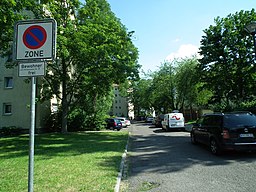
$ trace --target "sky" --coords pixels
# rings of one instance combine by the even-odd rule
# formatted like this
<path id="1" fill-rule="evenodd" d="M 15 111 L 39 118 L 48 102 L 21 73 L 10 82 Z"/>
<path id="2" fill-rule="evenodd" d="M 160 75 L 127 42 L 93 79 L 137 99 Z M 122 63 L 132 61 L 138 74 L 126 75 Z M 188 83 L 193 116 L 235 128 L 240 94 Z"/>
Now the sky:
<path id="1" fill-rule="evenodd" d="M 203 30 L 209 28 L 210 25 L 214 25 L 214 18 L 218 17 L 225 18 L 230 14 L 234 14 L 242 10 L 249 11 L 256 7 L 256 0 L 107 0 L 111 7 L 112 12 L 117 16 L 126 27 L 128 31 L 135 31 L 133 43 L 138 48 L 139 54 L 139 63 L 143 67 L 140 69 L 146 72 L 158 70 L 160 65 L 166 61 L 170 61 L 176 57 L 180 58 L 185 57 L 189 57 L 197 53 L 200 45 L 200 41 L 203 35 L 204 35 Z"/>

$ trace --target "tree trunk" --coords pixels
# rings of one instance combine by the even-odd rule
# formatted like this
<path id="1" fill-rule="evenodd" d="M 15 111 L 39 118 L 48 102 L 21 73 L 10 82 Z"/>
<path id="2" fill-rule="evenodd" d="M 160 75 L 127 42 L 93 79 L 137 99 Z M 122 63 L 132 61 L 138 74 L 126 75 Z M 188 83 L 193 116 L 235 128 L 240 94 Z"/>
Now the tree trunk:
<path id="1" fill-rule="evenodd" d="M 95 127 L 97 131 L 97 126 L 95 122 L 96 122 L 97 107 L 97 104 L 98 92 L 96 92 L 93 100 L 93 118 L 91 124 L 91 126 Z"/>
<path id="2" fill-rule="evenodd" d="M 62 133 L 66 133 L 67 131 L 67 115 L 68 111 L 67 100 L 66 94 L 65 97 L 63 94 L 62 103 L 62 119 L 61 123 L 62 121 L 61 131 Z"/>
<path id="3" fill-rule="evenodd" d="M 191 104 L 190 107 L 190 120 L 193 120 L 193 108 Z"/>
<path id="4" fill-rule="evenodd" d="M 65 61 L 62 61 L 62 63 L 63 77 L 64 77 L 62 81 L 62 116 L 61 123 L 62 121 L 61 130 L 62 133 L 66 133 L 67 131 L 67 116 L 68 112 L 67 95 L 67 79 L 65 77 L 67 72 L 66 68 L 66 64 Z"/>

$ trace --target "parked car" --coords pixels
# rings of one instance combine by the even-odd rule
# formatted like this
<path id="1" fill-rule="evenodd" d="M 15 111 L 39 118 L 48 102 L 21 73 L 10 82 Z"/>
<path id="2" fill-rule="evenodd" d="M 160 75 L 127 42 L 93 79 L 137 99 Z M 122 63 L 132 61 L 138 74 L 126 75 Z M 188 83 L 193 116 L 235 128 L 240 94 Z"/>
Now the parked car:
<path id="1" fill-rule="evenodd" d="M 131 121 L 128 119 L 126 119 L 125 122 L 126 125 L 129 126 L 131 125 Z"/>
<path id="2" fill-rule="evenodd" d="M 155 123 L 154 123 L 156 127 L 162 127 L 162 122 L 164 119 L 164 114 L 159 114 L 161 115 L 156 116 L 155 121 Z"/>
<path id="3" fill-rule="evenodd" d="M 151 123 L 152 123 L 152 122 L 154 118 L 150 116 L 151 117 L 147 117 L 146 119 L 146 122 Z"/>
<path id="4" fill-rule="evenodd" d="M 211 153 L 217 155 L 226 150 L 256 151 L 256 116 L 249 112 L 235 112 L 231 113 L 216 113 L 203 115 L 193 126 L 191 132 L 191 142 L 194 144 L 199 143 L 206 144 L 210 149 Z"/>
<path id="5" fill-rule="evenodd" d="M 127 125 L 125 123 L 126 118 L 122 117 L 115 117 L 120 120 L 122 124 L 122 127 L 127 127 Z"/>
<path id="6" fill-rule="evenodd" d="M 125 127 L 130 126 L 131 123 L 130 120 L 129 120 L 124 117 L 115 117 L 118 119 L 122 122 L 122 126 Z"/>
<path id="7" fill-rule="evenodd" d="M 113 118 L 108 118 L 106 121 L 106 127 L 107 129 L 111 129 L 115 130 L 116 129 L 118 131 L 122 129 L 122 124 L 120 120 L 121 119 Z"/>
<path id="8" fill-rule="evenodd" d="M 178 129 L 181 130 L 185 130 L 185 122 L 184 117 L 182 113 L 176 112 L 178 113 L 172 113 L 164 114 L 164 118 L 162 122 L 162 129 L 167 131 L 172 130 Z"/>
<path id="9" fill-rule="evenodd" d="M 191 132 L 193 125 L 193 123 L 188 123 L 186 124 L 185 125 L 185 131 L 187 132 Z"/>

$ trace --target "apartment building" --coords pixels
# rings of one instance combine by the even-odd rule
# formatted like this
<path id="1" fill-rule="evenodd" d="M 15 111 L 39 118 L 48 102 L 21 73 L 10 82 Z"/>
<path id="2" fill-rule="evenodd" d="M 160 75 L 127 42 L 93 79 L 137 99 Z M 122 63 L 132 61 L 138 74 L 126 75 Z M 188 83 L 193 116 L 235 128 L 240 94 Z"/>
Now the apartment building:
<path id="1" fill-rule="evenodd" d="M 0 128 L 7 127 L 14 127 L 26 129 L 30 129 L 31 115 L 30 109 L 31 95 L 31 82 L 29 78 L 21 77 L 18 76 L 18 67 L 10 68 L 5 68 L 5 63 L 7 59 L 0 57 L 0 117 Z M 51 111 L 51 107 L 50 102 L 46 102 L 42 104 L 38 103 L 36 105 L 36 129 L 41 129 L 44 125 L 45 119 Z M 37 80 L 40 81 L 40 76 Z M 37 89 L 37 94 L 39 93 Z"/>
<path id="2" fill-rule="evenodd" d="M 31 117 L 30 105 L 31 99 L 31 83 L 30 78 L 18 76 L 18 67 L 10 68 L 5 67 L 6 58 L 0 58 L 0 117 L 0 128 L 7 127 L 15 127 L 25 129 L 30 129 Z M 119 85 L 113 85 L 114 92 L 113 105 L 110 114 L 116 116 L 122 116 L 133 119 L 134 117 L 134 107 L 128 98 L 122 96 L 119 90 Z M 36 105 L 36 118 L 35 125 L 37 130 L 44 128 L 47 117 L 52 113 L 57 111 L 57 102 L 56 98 L 51 100 L 43 103 L 38 102 Z M 40 82 L 41 77 L 37 77 L 37 82 Z M 40 90 L 37 89 L 37 95 L 40 94 Z"/>
<path id="3" fill-rule="evenodd" d="M 114 94 L 113 105 L 111 111 L 110 110 L 110 115 L 119 116 L 125 117 L 133 119 L 134 117 L 134 107 L 133 105 L 128 98 L 122 96 L 119 90 L 119 86 L 117 85 L 115 85 L 113 86 L 114 90 Z"/>

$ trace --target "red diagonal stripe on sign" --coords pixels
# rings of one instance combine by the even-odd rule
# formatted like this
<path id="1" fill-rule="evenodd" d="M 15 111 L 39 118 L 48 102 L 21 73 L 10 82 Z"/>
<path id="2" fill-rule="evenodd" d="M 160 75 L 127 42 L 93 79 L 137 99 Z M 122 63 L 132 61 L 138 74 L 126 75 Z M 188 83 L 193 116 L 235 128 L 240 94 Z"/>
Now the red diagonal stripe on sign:
<path id="1" fill-rule="evenodd" d="M 36 36 L 30 31 L 28 31 L 28 34 L 32 36 L 39 44 L 41 43 L 40 39 L 36 38 L 38 37 Z"/>

